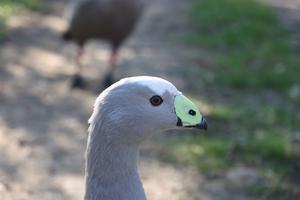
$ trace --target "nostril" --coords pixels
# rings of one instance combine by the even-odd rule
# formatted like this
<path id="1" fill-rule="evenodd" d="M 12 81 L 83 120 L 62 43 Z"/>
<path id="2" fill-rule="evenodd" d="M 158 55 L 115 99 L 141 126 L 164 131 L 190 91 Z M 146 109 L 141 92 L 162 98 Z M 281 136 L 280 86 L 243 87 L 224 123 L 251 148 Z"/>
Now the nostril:
<path id="1" fill-rule="evenodd" d="M 191 111 L 190 109 L 188 113 L 193 116 L 197 115 L 196 114 L 196 112 L 195 111 L 191 109 Z"/>

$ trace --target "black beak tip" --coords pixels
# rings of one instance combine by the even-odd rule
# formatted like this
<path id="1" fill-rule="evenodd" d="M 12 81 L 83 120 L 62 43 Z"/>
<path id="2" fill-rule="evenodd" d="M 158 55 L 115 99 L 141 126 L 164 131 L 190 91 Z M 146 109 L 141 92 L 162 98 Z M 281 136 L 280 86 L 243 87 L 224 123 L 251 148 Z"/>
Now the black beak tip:
<path id="1" fill-rule="evenodd" d="M 184 127 L 190 128 L 194 128 L 206 130 L 208 129 L 208 124 L 205 118 L 202 118 L 201 122 L 198 124 L 191 126 L 186 126 Z M 177 126 L 182 127 L 183 125 L 182 121 L 178 116 Z"/>
<path id="2" fill-rule="evenodd" d="M 207 130 L 208 128 L 208 124 L 205 118 L 202 118 L 201 122 L 195 126 L 197 127 L 195 128 L 204 129 L 202 130 Z"/>

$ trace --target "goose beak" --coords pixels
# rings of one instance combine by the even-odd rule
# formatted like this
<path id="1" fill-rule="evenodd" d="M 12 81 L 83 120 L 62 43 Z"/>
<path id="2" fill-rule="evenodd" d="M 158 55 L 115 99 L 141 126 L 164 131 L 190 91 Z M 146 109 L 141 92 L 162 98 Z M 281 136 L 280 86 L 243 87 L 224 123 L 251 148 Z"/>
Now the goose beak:
<path id="1" fill-rule="evenodd" d="M 193 102 L 183 95 L 177 95 L 174 102 L 175 106 L 175 111 L 178 119 L 177 124 L 177 126 L 181 127 L 194 128 L 200 129 L 207 130 L 208 126 L 206 119 L 202 116 L 199 110 L 195 105 Z"/>

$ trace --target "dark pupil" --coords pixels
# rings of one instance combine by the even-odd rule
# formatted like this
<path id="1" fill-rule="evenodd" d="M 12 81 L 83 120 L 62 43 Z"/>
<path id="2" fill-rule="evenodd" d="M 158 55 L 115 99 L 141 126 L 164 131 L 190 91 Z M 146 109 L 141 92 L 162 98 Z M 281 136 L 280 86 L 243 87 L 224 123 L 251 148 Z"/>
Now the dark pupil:
<path id="1" fill-rule="evenodd" d="M 159 104 L 160 102 L 160 98 L 158 97 L 154 97 L 153 100 L 154 105 L 155 104 Z"/>

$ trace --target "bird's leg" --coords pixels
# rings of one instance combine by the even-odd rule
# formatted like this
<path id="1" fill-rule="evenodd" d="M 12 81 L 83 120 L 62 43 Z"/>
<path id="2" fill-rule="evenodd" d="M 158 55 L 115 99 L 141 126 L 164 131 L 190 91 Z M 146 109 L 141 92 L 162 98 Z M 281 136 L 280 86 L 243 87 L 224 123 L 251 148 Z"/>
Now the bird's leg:
<path id="1" fill-rule="evenodd" d="M 114 83 L 113 74 L 115 70 L 118 60 L 118 53 L 116 49 L 113 49 L 110 56 L 109 61 L 109 70 L 105 78 L 104 84 L 107 88 L 108 87 L 112 84 Z"/>
<path id="2" fill-rule="evenodd" d="M 81 72 L 82 67 L 81 60 L 82 57 L 84 53 L 84 51 L 83 47 L 79 47 L 77 50 L 75 58 L 76 63 L 78 67 L 77 70 L 76 74 L 80 74 Z"/>
<path id="3" fill-rule="evenodd" d="M 81 76 L 82 65 L 81 60 L 84 53 L 84 50 L 82 46 L 80 46 L 77 50 L 75 57 L 75 60 L 77 68 L 73 78 L 72 84 L 72 88 L 83 88 L 85 84 L 84 83 L 83 78 Z"/>
<path id="4" fill-rule="evenodd" d="M 110 57 L 109 64 L 110 62 L 110 68 L 111 72 L 113 72 L 116 66 L 118 59 L 118 54 L 116 50 L 114 50 L 116 49 L 112 50 Z"/>
<path id="5" fill-rule="evenodd" d="M 4 91 L 4 85 L 5 87 L 4 83 L 1 83 L 0 86 L 0 95 L 2 95 Z"/>

